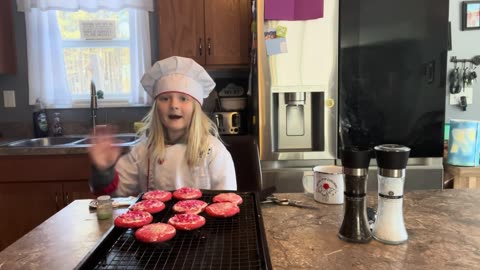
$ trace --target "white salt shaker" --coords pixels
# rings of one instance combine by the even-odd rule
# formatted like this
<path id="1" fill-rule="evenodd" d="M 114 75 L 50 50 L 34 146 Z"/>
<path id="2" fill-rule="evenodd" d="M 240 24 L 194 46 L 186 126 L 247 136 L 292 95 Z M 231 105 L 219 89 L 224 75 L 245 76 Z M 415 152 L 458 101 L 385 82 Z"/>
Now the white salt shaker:
<path id="1" fill-rule="evenodd" d="M 400 244 L 406 242 L 408 237 L 404 222 L 403 213 L 403 195 L 405 179 L 405 170 L 410 152 L 410 148 L 404 146 L 391 144 L 380 145 L 375 147 L 376 156 L 378 165 L 378 203 L 377 216 L 372 234 L 375 240 L 388 244 Z"/>

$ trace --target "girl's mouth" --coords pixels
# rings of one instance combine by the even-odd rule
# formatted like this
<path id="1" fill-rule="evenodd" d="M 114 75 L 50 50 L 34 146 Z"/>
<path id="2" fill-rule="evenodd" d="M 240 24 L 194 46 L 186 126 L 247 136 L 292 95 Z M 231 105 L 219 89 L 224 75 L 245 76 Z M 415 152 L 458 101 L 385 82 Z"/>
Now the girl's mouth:
<path id="1" fill-rule="evenodd" d="M 172 120 L 176 120 L 182 118 L 182 116 L 176 115 L 169 115 L 168 118 Z"/>

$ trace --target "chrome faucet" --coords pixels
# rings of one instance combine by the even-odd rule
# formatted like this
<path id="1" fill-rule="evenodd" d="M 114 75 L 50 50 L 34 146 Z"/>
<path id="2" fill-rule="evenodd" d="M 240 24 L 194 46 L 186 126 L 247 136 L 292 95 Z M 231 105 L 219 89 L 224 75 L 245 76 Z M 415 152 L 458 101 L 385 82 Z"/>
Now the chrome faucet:
<path id="1" fill-rule="evenodd" d="M 93 133 L 95 136 L 96 118 L 96 111 L 98 107 L 97 102 L 97 93 L 95 84 L 92 79 L 91 84 L 91 99 L 90 101 L 91 121 Z"/>

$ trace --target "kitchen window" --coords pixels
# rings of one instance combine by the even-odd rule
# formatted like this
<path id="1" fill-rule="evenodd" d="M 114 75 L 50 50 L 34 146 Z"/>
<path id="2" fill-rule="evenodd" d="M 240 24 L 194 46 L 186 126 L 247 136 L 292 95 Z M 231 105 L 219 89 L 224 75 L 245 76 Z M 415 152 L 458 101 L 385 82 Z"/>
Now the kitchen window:
<path id="1" fill-rule="evenodd" d="M 97 90 L 103 91 L 103 99 L 99 99 L 99 106 L 131 106 L 147 104 L 151 101 L 144 91 L 140 83 L 141 77 L 151 64 L 150 39 L 148 11 L 153 11 L 153 0 L 131 1 L 127 0 L 61 1 L 16 0 L 19 10 L 25 12 L 26 19 L 29 86 L 29 104 L 34 104 L 38 99 L 48 107 L 89 107 L 90 97 L 90 82 L 94 80 Z"/>

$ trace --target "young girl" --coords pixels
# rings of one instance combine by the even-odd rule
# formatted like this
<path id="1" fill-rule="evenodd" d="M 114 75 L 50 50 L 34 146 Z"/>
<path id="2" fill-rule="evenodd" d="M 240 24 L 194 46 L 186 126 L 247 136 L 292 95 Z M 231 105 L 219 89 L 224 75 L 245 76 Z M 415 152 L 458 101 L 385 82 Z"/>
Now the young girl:
<path id="1" fill-rule="evenodd" d="M 123 196 L 136 195 L 142 192 L 155 189 L 168 190 L 174 190 L 185 186 L 203 189 L 226 190 L 237 190 L 234 166 L 231 155 L 219 139 L 216 125 L 206 116 L 201 107 L 204 98 L 208 96 L 215 86 L 214 82 L 205 70 L 192 59 L 175 56 L 156 62 L 153 66 L 142 78 L 141 82 L 146 91 L 154 100 L 152 108 L 144 119 L 144 126 L 140 131 L 142 138 L 141 142 L 134 146 L 128 154 L 121 156 L 121 150 L 113 144 L 110 130 L 98 130 L 91 147 L 89 153 L 94 166 L 92 178 L 90 184 L 92 191 L 97 194 L 111 194 L 115 196 Z"/>

